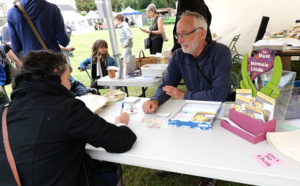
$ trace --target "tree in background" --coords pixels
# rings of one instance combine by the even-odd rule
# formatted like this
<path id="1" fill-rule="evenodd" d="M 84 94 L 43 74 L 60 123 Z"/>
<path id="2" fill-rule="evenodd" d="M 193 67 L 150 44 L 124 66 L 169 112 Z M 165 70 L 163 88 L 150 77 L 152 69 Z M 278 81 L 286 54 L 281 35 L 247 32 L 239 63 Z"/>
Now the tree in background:
<path id="1" fill-rule="evenodd" d="M 157 8 L 162 8 L 171 7 L 175 9 L 177 0 L 111 0 L 112 10 L 116 12 L 119 12 L 123 9 L 121 8 L 126 8 L 129 6 L 134 9 L 137 10 L 139 10 L 146 9 L 148 5 L 152 3 L 155 4 Z M 75 0 L 76 6 L 78 11 L 84 11 L 88 12 L 91 10 L 97 10 L 97 8 L 94 0 Z"/>
<path id="2" fill-rule="evenodd" d="M 146 9 L 148 5 L 152 3 L 156 5 L 156 8 L 164 8 L 171 7 L 175 9 L 176 8 L 176 4 L 177 0 L 124 0 L 123 8 L 125 8 L 129 6 L 134 9 L 139 10 Z"/>
<path id="3" fill-rule="evenodd" d="M 84 11 L 89 12 L 91 10 L 97 10 L 97 8 L 94 0 L 75 0 L 77 10 L 80 11 Z"/>
<path id="4" fill-rule="evenodd" d="M 112 10 L 115 12 L 120 12 L 122 9 L 122 5 L 124 1 L 125 0 L 111 0 Z"/>

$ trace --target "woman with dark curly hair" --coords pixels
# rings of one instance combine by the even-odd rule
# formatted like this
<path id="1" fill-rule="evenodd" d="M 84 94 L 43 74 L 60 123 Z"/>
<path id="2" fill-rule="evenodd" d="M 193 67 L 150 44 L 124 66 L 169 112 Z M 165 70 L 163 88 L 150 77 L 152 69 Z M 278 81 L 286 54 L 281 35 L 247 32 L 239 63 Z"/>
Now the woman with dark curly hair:
<path id="1" fill-rule="evenodd" d="M 108 123 L 102 118 L 92 113 L 85 105 L 82 101 L 75 99 L 73 95 L 69 93 L 70 85 L 69 79 L 71 68 L 61 54 L 50 51 L 36 51 L 34 52 L 29 52 L 24 60 L 24 64 L 15 78 L 13 84 L 13 91 L 11 95 L 11 101 L 8 107 L 7 116 L 8 135 L 12 152 L 20 179 L 22 185 L 86 185 L 84 169 L 87 171 L 88 179 L 91 185 L 116 185 L 121 179 L 117 174 L 122 170 L 116 166 L 110 163 L 93 160 L 86 154 L 85 149 L 86 142 L 96 147 L 103 147 L 106 151 L 120 153 L 129 150 L 132 146 L 136 139 L 136 135 L 127 127 L 129 120 L 129 116 L 125 113 L 115 118 L 115 124 Z M 5 153 L 3 142 L 0 145 L 0 185 L 15 185 L 15 181 Z M 101 165 L 105 166 L 106 174 L 100 173 Z M 1 111 L 5 108 L 2 104 Z M 0 138 L 3 139 L 1 130 Z"/>

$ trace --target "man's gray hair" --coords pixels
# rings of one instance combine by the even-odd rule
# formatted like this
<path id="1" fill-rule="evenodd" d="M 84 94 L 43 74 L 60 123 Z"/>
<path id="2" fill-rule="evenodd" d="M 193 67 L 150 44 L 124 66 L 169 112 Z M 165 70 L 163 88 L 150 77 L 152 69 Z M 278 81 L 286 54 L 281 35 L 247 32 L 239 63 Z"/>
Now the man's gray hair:
<path id="1" fill-rule="evenodd" d="M 191 12 L 193 11 L 186 10 L 185 13 L 184 11 L 180 17 L 181 19 L 185 17 L 190 16 L 194 17 L 194 22 L 195 28 L 201 27 L 205 29 L 207 32 L 207 24 L 206 20 L 203 16 L 196 12 Z"/>

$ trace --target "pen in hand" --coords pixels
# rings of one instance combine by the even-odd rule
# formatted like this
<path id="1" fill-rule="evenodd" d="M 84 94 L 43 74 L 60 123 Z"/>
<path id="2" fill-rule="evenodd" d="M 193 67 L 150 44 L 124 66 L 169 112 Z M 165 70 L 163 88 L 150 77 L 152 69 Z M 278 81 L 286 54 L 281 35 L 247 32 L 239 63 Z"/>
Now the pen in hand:
<path id="1" fill-rule="evenodd" d="M 121 113 L 122 115 L 122 111 L 124 110 L 124 102 L 122 102 L 121 111 L 120 115 Z"/>

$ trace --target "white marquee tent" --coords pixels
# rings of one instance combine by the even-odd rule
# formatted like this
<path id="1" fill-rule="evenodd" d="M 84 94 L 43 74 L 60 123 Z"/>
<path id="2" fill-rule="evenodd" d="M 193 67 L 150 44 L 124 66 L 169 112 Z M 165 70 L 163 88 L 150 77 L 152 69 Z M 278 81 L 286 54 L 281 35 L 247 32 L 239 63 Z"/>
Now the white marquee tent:
<path id="1" fill-rule="evenodd" d="M 90 30 L 87 20 L 85 17 L 79 14 L 74 11 L 61 11 L 62 15 L 64 19 L 65 24 L 71 27 L 73 35 L 74 34 L 89 32 Z"/>
<path id="2" fill-rule="evenodd" d="M 100 18 L 99 18 L 98 14 L 97 14 L 93 11 L 89 11 L 87 15 L 83 16 L 87 19 L 89 26 L 94 26 L 95 21 L 96 22 L 100 22 Z"/>
<path id="3" fill-rule="evenodd" d="M 129 22 L 133 16 L 134 21 L 137 27 L 138 26 L 143 26 L 142 19 L 142 13 L 135 10 L 128 6 L 126 9 L 121 12 L 119 12 L 129 19 Z"/>
<path id="4" fill-rule="evenodd" d="M 227 1 L 221 0 L 207 0 L 205 1 L 212 15 L 211 31 L 222 37 L 219 42 L 223 43 L 228 46 L 235 35 L 241 34 L 241 35 L 236 45 L 238 52 L 242 54 L 247 53 L 249 54 L 252 50 L 252 45 L 255 40 L 259 27 L 261 22 L 262 16 L 266 16 L 270 17 L 267 29 L 273 32 L 281 31 L 290 27 L 288 26 L 294 25 L 296 20 L 300 19 L 299 8 L 300 3 L 299 0 L 279 1 L 281 0 L 263 0 L 265 1 L 257 0 L 246 1 L 228 0 Z"/>

